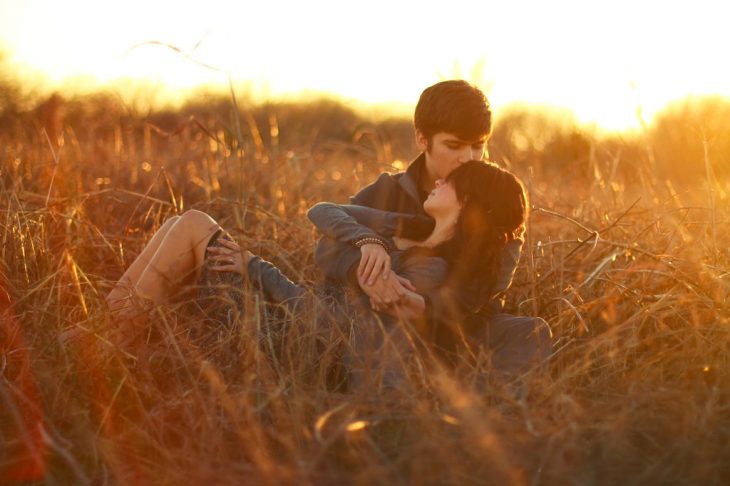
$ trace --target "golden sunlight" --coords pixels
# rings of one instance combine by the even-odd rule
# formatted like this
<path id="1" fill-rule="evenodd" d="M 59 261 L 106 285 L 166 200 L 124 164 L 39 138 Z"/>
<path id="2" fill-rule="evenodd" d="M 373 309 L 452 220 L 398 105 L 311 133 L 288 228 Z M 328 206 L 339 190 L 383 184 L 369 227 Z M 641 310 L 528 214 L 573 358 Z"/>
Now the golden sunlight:
<path id="1" fill-rule="evenodd" d="M 247 3 L 213 0 L 203 8 L 196 4 L 131 0 L 113 9 L 99 2 L 31 0 L 0 4 L 0 49 L 7 52 L 18 72 L 30 73 L 55 89 L 76 91 L 114 82 L 116 86 L 149 86 L 160 100 L 168 101 L 204 84 L 225 89 L 230 80 L 254 99 L 289 97 L 306 93 L 327 94 L 364 103 L 413 105 L 422 88 L 443 78 L 464 77 L 484 88 L 496 108 L 516 101 L 551 105 L 573 110 L 579 121 L 614 130 L 639 127 L 668 102 L 692 94 L 730 94 L 730 67 L 722 61 L 724 46 L 730 45 L 730 36 L 713 1 L 696 1 L 691 10 L 681 5 L 619 1 L 600 4 L 567 0 L 552 2 L 486 2 L 476 5 L 460 0 L 437 12 L 427 4 L 375 1 L 365 7 L 321 1 L 308 2 Z"/>

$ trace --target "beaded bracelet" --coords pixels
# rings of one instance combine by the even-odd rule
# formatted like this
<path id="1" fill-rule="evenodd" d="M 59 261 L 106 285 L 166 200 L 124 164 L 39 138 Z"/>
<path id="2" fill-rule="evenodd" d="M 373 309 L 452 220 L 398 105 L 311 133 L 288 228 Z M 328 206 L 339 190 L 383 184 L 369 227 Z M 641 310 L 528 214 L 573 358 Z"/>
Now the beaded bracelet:
<path id="1" fill-rule="evenodd" d="M 387 253 L 389 250 L 387 243 L 380 238 L 376 237 L 362 237 L 353 243 L 356 247 L 360 248 L 367 244 L 375 244 L 379 245 L 386 250 Z"/>

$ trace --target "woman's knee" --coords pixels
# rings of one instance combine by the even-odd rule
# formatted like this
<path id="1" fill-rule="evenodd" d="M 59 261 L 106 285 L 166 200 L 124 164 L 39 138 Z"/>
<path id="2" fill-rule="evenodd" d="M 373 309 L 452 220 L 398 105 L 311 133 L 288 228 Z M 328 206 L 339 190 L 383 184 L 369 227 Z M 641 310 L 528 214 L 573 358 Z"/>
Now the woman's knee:
<path id="1" fill-rule="evenodd" d="M 218 224 L 211 216 L 204 212 L 199 210 L 191 209 L 185 211 L 182 215 L 177 217 L 181 220 L 179 221 L 185 222 L 191 224 Z"/>
<path id="2" fill-rule="evenodd" d="M 164 237 L 175 224 L 180 220 L 180 216 L 173 216 L 166 219 L 159 228 L 153 236 L 153 237 L 160 237 L 160 238 Z"/>
<path id="3" fill-rule="evenodd" d="M 172 216 L 170 217 L 163 223 L 162 227 L 168 227 L 173 225 L 180 220 L 181 216 L 175 215 L 177 216 Z"/>
<path id="4" fill-rule="evenodd" d="M 212 236 L 213 233 L 219 229 L 219 225 L 211 216 L 204 212 L 197 210 L 191 209 L 182 214 L 176 222 L 175 227 L 196 239 L 206 236 Z"/>

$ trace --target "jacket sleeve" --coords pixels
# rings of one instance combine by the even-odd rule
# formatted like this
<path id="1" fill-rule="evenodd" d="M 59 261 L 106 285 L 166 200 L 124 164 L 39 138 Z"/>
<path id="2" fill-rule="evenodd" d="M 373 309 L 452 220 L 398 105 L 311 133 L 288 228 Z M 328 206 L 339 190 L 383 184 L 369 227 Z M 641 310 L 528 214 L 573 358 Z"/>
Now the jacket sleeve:
<path id="1" fill-rule="evenodd" d="M 395 231 L 397 224 L 397 213 L 391 213 L 363 206 L 341 205 L 325 202 L 321 202 L 309 209 L 307 216 L 320 232 L 326 236 L 344 243 L 353 243 L 364 237 L 374 237 L 381 236 L 390 238 L 395 235 Z"/>
<path id="2" fill-rule="evenodd" d="M 327 279 L 342 283 L 348 282 L 351 275 L 349 270 L 359 262 L 361 254 L 360 249 L 353 244 L 358 238 L 378 236 L 377 232 L 365 225 L 358 222 L 356 218 L 346 211 L 344 205 L 338 205 L 330 203 L 319 203 L 312 207 L 307 214 L 310 220 L 323 234 L 315 247 L 314 256 L 315 263 Z M 382 226 L 387 226 L 387 222 L 379 221 Z M 388 228 L 379 228 L 383 230 Z"/>
<path id="3" fill-rule="evenodd" d="M 363 237 L 380 236 L 390 238 L 401 234 L 404 227 L 414 228 L 422 227 L 430 232 L 434 223 L 432 219 L 421 215 L 392 212 L 359 205 L 341 205 L 325 202 L 317 204 L 310 209 L 307 214 L 310 220 L 324 235 L 345 243 L 353 243 Z"/>
<path id="4" fill-rule="evenodd" d="M 267 302 L 286 305 L 290 311 L 295 311 L 301 304 L 307 293 L 306 289 L 302 286 L 294 283 L 290 280 L 273 264 L 255 255 L 249 262 L 247 268 L 249 281 L 258 289 L 262 291 Z"/>
<path id="5" fill-rule="evenodd" d="M 351 276 L 350 269 L 359 262 L 361 254 L 360 249 L 351 244 L 340 242 L 333 238 L 323 236 L 318 242 L 315 248 L 314 255 L 314 260 L 316 265 L 327 279 L 342 283 L 350 282 Z"/>

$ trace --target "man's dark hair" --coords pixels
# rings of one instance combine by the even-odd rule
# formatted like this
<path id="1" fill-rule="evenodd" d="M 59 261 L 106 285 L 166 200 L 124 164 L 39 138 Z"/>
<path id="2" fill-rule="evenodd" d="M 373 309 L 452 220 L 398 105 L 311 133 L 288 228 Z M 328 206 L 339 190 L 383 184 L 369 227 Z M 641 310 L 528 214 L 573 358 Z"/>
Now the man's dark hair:
<path id="1" fill-rule="evenodd" d="M 414 117 L 415 128 L 427 138 L 430 144 L 432 137 L 439 132 L 445 132 L 455 135 L 464 140 L 475 140 L 490 134 L 492 122 L 491 108 L 487 99 L 483 92 L 476 87 L 463 80 L 449 80 L 432 85 L 423 91 L 416 106 Z"/>

